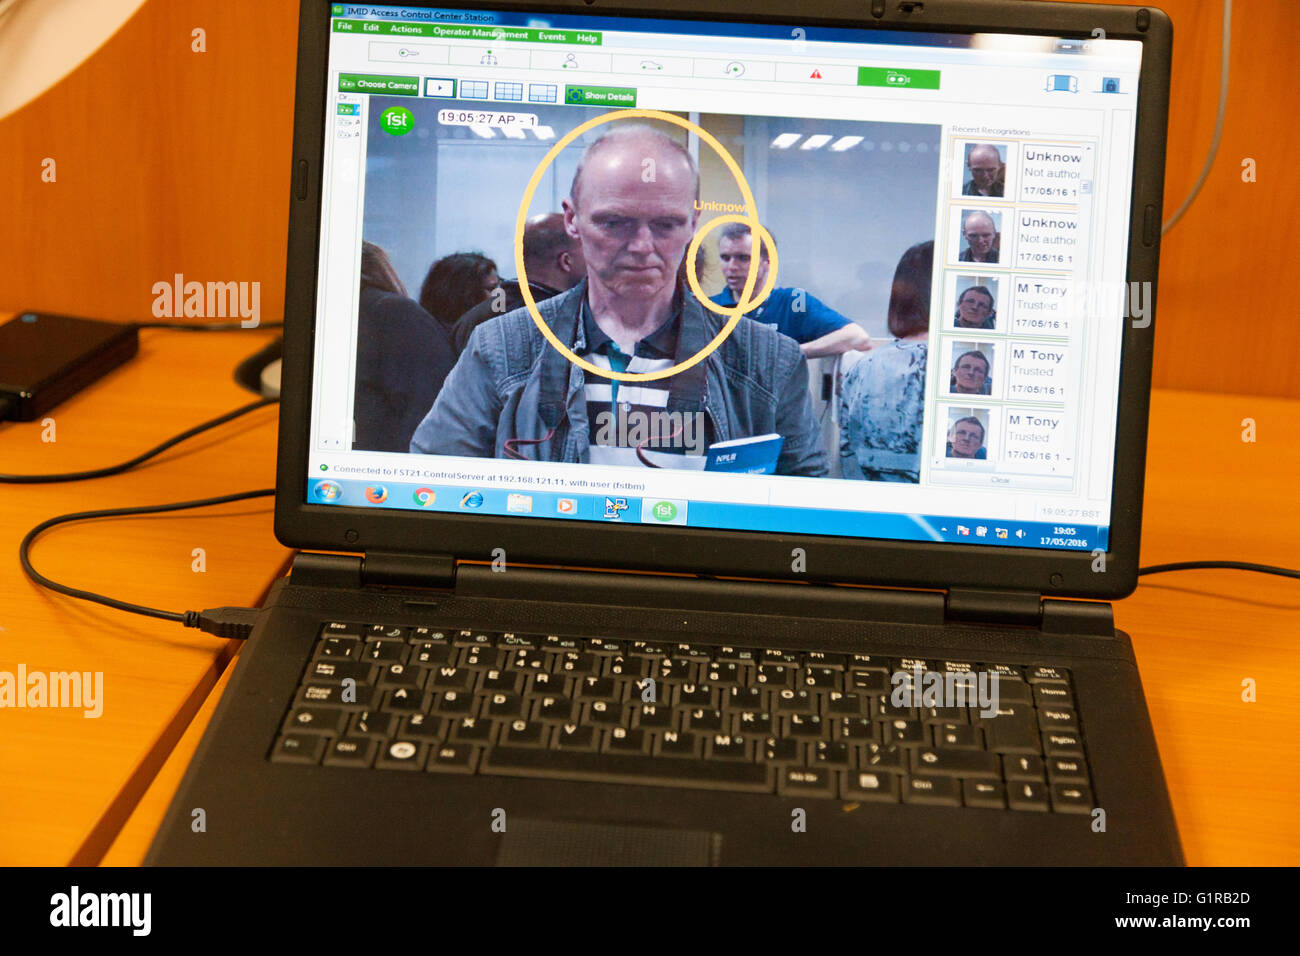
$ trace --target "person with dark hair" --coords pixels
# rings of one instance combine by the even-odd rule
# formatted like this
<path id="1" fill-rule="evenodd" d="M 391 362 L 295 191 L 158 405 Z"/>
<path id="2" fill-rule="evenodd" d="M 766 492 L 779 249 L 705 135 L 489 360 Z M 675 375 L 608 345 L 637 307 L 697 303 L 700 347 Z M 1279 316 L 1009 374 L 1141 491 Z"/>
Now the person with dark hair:
<path id="1" fill-rule="evenodd" d="M 357 450 L 407 452 L 411 436 L 424 413 L 434 401 L 455 360 L 447 330 L 408 296 L 384 249 L 364 240 L 362 245 L 353 422 L 353 448 Z"/>
<path id="2" fill-rule="evenodd" d="M 995 328 L 996 314 L 994 307 L 994 297 L 988 288 L 982 285 L 976 285 L 967 288 L 959 294 L 954 313 L 955 327 L 991 330 Z"/>
<path id="3" fill-rule="evenodd" d="M 585 264 L 581 244 L 566 232 L 562 213 L 544 213 L 526 221 L 523 236 L 523 253 L 529 288 L 535 302 L 541 302 L 573 287 L 585 276 Z M 525 306 L 518 278 L 506 280 L 483 301 L 471 308 L 456 322 L 452 332 L 453 343 L 459 356 L 474 329 L 489 319 Z"/>
<path id="4" fill-rule="evenodd" d="M 888 327 L 895 341 L 871 350 L 846 373 L 841 394 L 840 417 L 840 455 L 843 478 L 918 483 L 920 475 L 920 448 L 925 395 L 925 378 L 930 320 L 930 294 L 933 265 L 933 241 L 926 241 L 906 249 L 895 270 L 888 310 Z"/>
<path id="5" fill-rule="evenodd" d="M 575 365 L 545 338 L 528 310 L 517 310 L 481 324 L 471 336 L 438 399 L 416 431 L 410 450 L 430 454 L 644 467 L 641 442 L 625 424 L 671 414 L 698 424 L 703 441 L 676 441 L 676 431 L 658 448 L 659 467 L 702 468 L 702 455 L 685 449 L 774 434 L 782 437 L 774 468 L 776 474 L 822 476 L 827 469 L 809 394 L 807 364 L 796 343 L 762 322 L 741 322 L 715 350 L 689 368 L 661 378 L 627 384 Z M 573 354 L 599 370 L 649 374 L 672 369 L 704 351 L 725 324 L 681 285 L 681 264 L 698 222 L 699 171 L 692 156 L 679 142 L 647 124 L 625 124 L 594 141 L 584 152 L 563 207 L 566 231 L 581 242 L 587 275 L 576 287 L 538 304 L 537 315 Z M 649 161 L 656 175 L 644 177 Z"/>
<path id="6" fill-rule="evenodd" d="M 986 356 L 978 350 L 972 350 L 963 353 L 955 360 L 950 379 L 950 392 L 964 394 L 991 394 L 990 364 Z"/>
<path id="7" fill-rule="evenodd" d="M 500 282 L 496 263 L 479 252 L 452 253 L 434 262 L 427 273 L 420 291 L 419 304 L 444 326 L 449 335 L 458 319 L 474 306 L 488 299 Z"/>
<path id="8" fill-rule="evenodd" d="M 946 457 L 985 460 L 987 456 L 987 450 L 984 446 L 985 428 L 977 417 L 969 416 L 957 419 L 949 429 L 946 446 Z"/>
<path id="9" fill-rule="evenodd" d="M 803 289 L 788 287 L 773 288 L 769 297 L 756 308 L 747 313 L 745 317 L 774 326 L 780 332 L 798 341 L 806 358 L 811 358 L 841 354 L 853 349 L 866 351 L 872 348 L 870 337 L 859 325 L 831 308 Z M 750 227 L 743 223 L 729 223 L 722 228 L 718 242 L 719 258 L 726 285 L 720 293 L 711 297 L 711 301 L 724 306 L 734 306 L 743 291 L 752 256 L 753 239 Z M 766 280 L 770 264 L 769 249 L 763 243 L 752 293 L 758 293 Z"/>

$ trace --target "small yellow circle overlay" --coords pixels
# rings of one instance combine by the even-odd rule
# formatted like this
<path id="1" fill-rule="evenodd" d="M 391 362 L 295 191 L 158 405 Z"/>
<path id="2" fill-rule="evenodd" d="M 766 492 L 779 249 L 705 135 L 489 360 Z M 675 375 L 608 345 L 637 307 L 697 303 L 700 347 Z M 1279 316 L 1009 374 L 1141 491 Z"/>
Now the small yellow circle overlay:
<path id="1" fill-rule="evenodd" d="M 729 320 L 714 339 L 695 355 L 670 368 L 652 372 L 632 373 L 603 369 L 577 355 L 558 338 L 541 316 L 529 287 L 523 253 L 523 237 L 529 206 L 543 175 L 563 149 L 588 130 L 611 121 L 637 118 L 661 120 L 693 132 L 716 152 L 732 174 L 742 194 L 743 208 L 753 211 L 757 205 L 748 183 L 736 161 L 716 138 L 698 125 L 670 113 L 643 109 L 622 109 L 600 115 L 584 122 L 559 139 L 542 159 L 534 171 L 520 202 L 515 233 L 515 256 L 521 294 L 531 317 L 546 340 L 572 363 L 585 370 L 605 378 L 630 382 L 658 380 L 688 370 L 709 356 L 728 338 L 743 315 L 762 304 L 774 288 L 778 265 L 776 249 L 770 235 L 754 215 L 743 216 L 735 214 L 716 217 L 694 236 L 688 248 L 686 273 L 689 286 L 702 305 L 720 315 L 729 316 Z M 728 307 L 715 304 L 701 290 L 694 270 L 702 239 L 714 228 L 728 222 L 748 223 L 755 239 L 745 285 L 735 305 Z M 768 248 L 770 259 L 769 275 L 760 296 L 750 301 L 764 245 Z"/>

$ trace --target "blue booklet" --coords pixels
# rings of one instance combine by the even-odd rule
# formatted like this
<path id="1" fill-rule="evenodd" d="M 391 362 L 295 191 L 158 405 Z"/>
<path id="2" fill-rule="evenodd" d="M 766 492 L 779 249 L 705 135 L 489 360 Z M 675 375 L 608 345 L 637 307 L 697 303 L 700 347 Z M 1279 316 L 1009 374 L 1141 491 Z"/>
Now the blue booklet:
<path id="1" fill-rule="evenodd" d="M 782 435 L 773 433 L 764 435 L 732 440 L 711 445 L 706 452 L 705 471 L 753 474 L 774 474 L 783 442 Z"/>

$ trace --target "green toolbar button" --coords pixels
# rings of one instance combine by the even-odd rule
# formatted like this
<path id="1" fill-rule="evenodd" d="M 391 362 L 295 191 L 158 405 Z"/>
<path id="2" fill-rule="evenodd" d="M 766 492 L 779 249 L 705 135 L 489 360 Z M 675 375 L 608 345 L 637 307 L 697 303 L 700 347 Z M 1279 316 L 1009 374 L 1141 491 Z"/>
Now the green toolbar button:
<path id="1" fill-rule="evenodd" d="M 636 106 L 636 88 L 595 87 L 566 85 L 564 103 L 572 105 L 605 105 L 631 107 Z"/>
<path id="2" fill-rule="evenodd" d="M 859 67 L 857 85 L 936 90 L 940 88 L 940 70 L 904 69 L 869 67 Z"/>
<path id="3" fill-rule="evenodd" d="M 419 77 L 352 74 L 341 74 L 339 81 L 339 92 L 415 96 L 419 94 Z"/>

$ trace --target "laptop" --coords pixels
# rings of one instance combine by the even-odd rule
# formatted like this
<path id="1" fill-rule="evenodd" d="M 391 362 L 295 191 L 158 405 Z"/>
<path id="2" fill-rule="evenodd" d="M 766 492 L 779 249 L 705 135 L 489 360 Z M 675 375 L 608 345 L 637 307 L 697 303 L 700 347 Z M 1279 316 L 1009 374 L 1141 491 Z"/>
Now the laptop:
<path id="1" fill-rule="evenodd" d="M 1136 587 L 1172 28 L 1159 9 L 1016 2 L 827 2 L 797 21 L 783 3 L 666 0 L 388 6 L 302 0 L 275 530 L 300 555 L 272 591 L 146 859 L 149 864 L 1182 864 L 1182 852 L 1130 638 L 1115 628 L 1111 603 Z M 446 333 L 464 311 L 495 301 L 460 352 Z M 222 822 L 220 837 L 192 827 L 194 807 Z"/>

